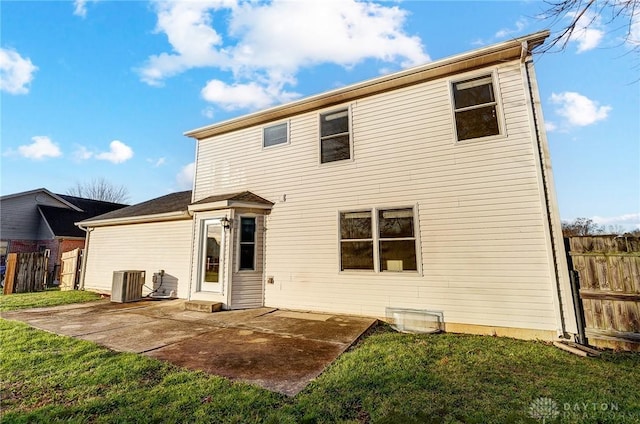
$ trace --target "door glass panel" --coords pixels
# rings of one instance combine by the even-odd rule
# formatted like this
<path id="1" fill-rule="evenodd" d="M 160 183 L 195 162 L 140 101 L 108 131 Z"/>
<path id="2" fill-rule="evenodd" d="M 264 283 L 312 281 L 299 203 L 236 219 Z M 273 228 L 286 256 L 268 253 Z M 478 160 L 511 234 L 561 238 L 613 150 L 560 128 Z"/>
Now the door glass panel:
<path id="1" fill-rule="evenodd" d="M 204 282 L 213 283 L 219 282 L 220 274 L 220 255 L 222 239 L 222 226 L 218 223 L 206 224 L 205 232 L 206 236 L 205 253 L 203 260 L 204 268 Z"/>

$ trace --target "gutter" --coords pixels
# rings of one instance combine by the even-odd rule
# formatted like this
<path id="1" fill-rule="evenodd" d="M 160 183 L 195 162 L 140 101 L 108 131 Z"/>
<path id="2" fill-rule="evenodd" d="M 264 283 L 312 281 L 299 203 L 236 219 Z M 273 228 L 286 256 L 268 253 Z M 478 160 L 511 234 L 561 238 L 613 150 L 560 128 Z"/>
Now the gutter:
<path id="1" fill-rule="evenodd" d="M 79 290 L 84 290 L 85 280 L 86 269 L 86 265 L 88 257 L 88 247 L 91 233 L 95 228 L 85 228 L 79 223 L 74 224 L 86 233 L 84 249 L 84 252 L 82 260 L 81 271 L 79 285 Z"/>
<path id="2" fill-rule="evenodd" d="M 535 133 L 534 147 L 541 186 L 541 197 L 544 204 L 545 220 L 545 238 L 550 250 L 549 258 L 552 265 L 549 270 L 553 281 L 553 287 L 551 288 L 557 334 L 558 338 L 567 338 L 566 320 L 561 301 L 561 292 L 562 280 L 560 274 L 563 269 L 567 270 L 567 265 L 561 260 L 565 257 L 564 244 L 559 245 L 555 234 L 560 228 L 559 220 L 554 210 L 558 209 L 552 185 L 553 184 L 548 156 L 542 118 L 542 111 L 532 62 L 528 55 L 521 60 L 521 69 L 528 93 L 527 100 L 531 123 Z"/>
<path id="3" fill-rule="evenodd" d="M 192 215 L 189 211 L 176 211 L 172 212 L 169 212 L 158 214 L 134 216 L 117 218 L 98 220 L 93 221 L 87 220 L 75 224 L 81 228 L 82 228 L 81 224 L 88 227 L 97 227 L 115 225 L 129 224 L 149 222 L 158 222 L 185 219 L 190 219 Z"/>

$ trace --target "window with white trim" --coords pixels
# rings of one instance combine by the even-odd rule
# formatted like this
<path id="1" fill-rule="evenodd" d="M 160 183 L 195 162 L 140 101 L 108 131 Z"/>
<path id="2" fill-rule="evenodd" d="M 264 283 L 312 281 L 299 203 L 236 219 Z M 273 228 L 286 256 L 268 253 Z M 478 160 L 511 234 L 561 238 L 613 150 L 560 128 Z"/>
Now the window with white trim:
<path id="1" fill-rule="evenodd" d="M 349 107 L 320 114 L 320 155 L 321 163 L 325 163 L 350 159 L 351 155 L 350 130 L 349 117 Z"/>
<path id="2" fill-rule="evenodd" d="M 498 105 L 496 99 L 492 75 L 486 75 L 480 77 L 452 83 L 452 87 L 454 106 L 455 123 L 458 141 L 491 136 L 500 134 L 500 128 L 498 116 Z"/>
<path id="3" fill-rule="evenodd" d="M 273 125 L 263 128 L 263 147 L 269 147 L 282 144 L 287 144 L 289 141 L 289 133 L 288 122 L 285 122 Z"/>
<path id="4" fill-rule="evenodd" d="M 354 212 L 344 212 L 340 214 L 341 254 L 341 270 L 374 270 L 373 245 L 372 216 L 371 211 L 356 211 Z"/>
<path id="5" fill-rule="evenodd" d="M 374 210 L 340 212 L 340 261 L 341 270 L 367 270 L 385 272 L 417 271 L 416 231 L 413 208 L 387 208 Z"/>
<path id="6" fill-rule="evenodd" d="M 253 217 L 241 217 L 240 222 L 239 258 L 239 270 L 255 270 L 256 233 L 256 219 Z"/>

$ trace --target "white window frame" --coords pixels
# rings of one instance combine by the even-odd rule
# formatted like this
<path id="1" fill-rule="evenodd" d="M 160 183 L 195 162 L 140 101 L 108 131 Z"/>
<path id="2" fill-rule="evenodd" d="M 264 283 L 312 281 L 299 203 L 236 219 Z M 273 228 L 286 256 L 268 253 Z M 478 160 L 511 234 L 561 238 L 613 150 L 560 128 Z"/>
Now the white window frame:
<path id="1" fill-rule="evenodd" d="M 318 164 L 321 166 L 330 166 L 336 164 L 352 162 L 354 161 L 354 151 L 353 122 L 352 109 L 351 105 L 342 105 L 342 106 L 320 111 L 317 116 L 318 122 Z M 348 119 L 348 128 L 349 150 L 349 157 L 350 158 L 326 162 L 322 162 L 322 140 L 334 137 L 341 134 L 334 134 L 330 136 L 322 137 L 322 118 L 323 116 L 341 112 L 346 110 Z"/>
<path id="2" fill-rule="evenodd" d="M 338 210 L 337 218 L 338 260 L 338 269 L 339 273 L 373 273 L 381 275 L 389 275 L 393 276 L 397 274 L 422 276 L 422 257 L 420 236 L 418 204 L 408 205 L 399 205 L 381 206 L 369 208 L 356 207 Z M 394 210 L 400 210 L 402 209 L 411 209 L 413 213 L 413 224 L 415 245 L 416 265 L 416 270 L 390 271 L 382 271 L 380 261 L 380 241 L 391 240 L 406 240 L 412 238 L 384 238 L 380 237 L 379 228 L 379 211 Z M 373 270 L 366 270 L 350 269 L 342 270 L 342 242 L 340 222 L 340 217 L 342 213 L 355 213 L 358 212 L 370 212 L 372 217 L 372 224 L 373 257 L 374 265 Z"/>
<path id="3" fill-rule="evenodd" d="M 235 265 L 236 272 L 244 273 L 245 272 L 252 273 L 257 271 L 257 255 L 258 233 L 258 221 L 256 215 L 237 215 L 236 218 L 238 223 L 237 230 L 236 267 Z M 252 243 L 254 248 L 253 261 L 253 267 L 250 269 L 244 269 L 240 267 L 241 261 L 241 246 L 243 243 L 241 240 L 242 232 L 242 219 L 244 218 L 253 219 L 255 224 L 254 239 Z M 247 241 L 243 244 L 249 244 Z"/>
<path id="4" fill-rule="evenodd" d="M 268 125 L 263 126 L 261 129 L 261 133 L 262 149 L 267 150 L 289 145 L 291 141 L 290 132 L 291 125 L 290 124 L 290 119 L 285 121 L 275 122 Z M 286 125 L 286 141 L 284 142 L 268 146 L 265 146 L 265 130 L 269 128 L 275 127 L 282 125 Z"/>
<path id="5" fill-rule="evenodd" d="M 452 125 L 454 136 L 454 140 L 456 144 L 462 144 L 479 141 L 487 141 L 506 138 L 506 127 L 504 119 L 504 112 L 497 71 L 497 70 L 488 70 L 467 74 L 449 80 L 449 91 L 451 106 L 451 113 Z M 498 134 L 460 140 L 458 138 L 458 133 L 456 119 L 456 113 L 461 111 L 470 110 L 486 106 L 495 105 L 497 115 L 496 119 L 498 127 Z M 492 81 L 493 92 L 494 98 L 494 102 L 457 109 L 455 103 L 455 85 L 464 82 L 483 77 L 490 77 Z"/>

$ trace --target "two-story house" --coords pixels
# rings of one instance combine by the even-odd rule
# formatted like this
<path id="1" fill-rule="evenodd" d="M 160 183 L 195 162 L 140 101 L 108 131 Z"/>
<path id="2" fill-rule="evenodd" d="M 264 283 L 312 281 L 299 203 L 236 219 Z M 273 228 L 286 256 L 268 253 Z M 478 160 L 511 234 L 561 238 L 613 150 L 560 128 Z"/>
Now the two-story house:
<path id="1" fill-rule="evenodd" d="M 531 50 L 542 44 L 549 32 L 540 32 L 190 131 L 185 134 L 197 140 L 195 183 L 190 199 L 166 208 L 166 197 L 145 202 L 149 213 L 127 216 L 128 208 L 81 223 L 91 232 L 84 287 L 108 291 L 113 264 L 153 271 L 158 267 L 173 275 L 178 297 L 221 302 L 226 309 L 269 307 L 384 317 L 387 307 L 435 311 L 441 314 L 446 331 L 509 335 L 524 338 L 551 338 L 577 332 L 550 161 Z M 107 267 L 101 241 L 117 233 L 140 254 L 126 262 L 112 261 Z M 152 258 L 167 251 L 166 266 Z"/>

